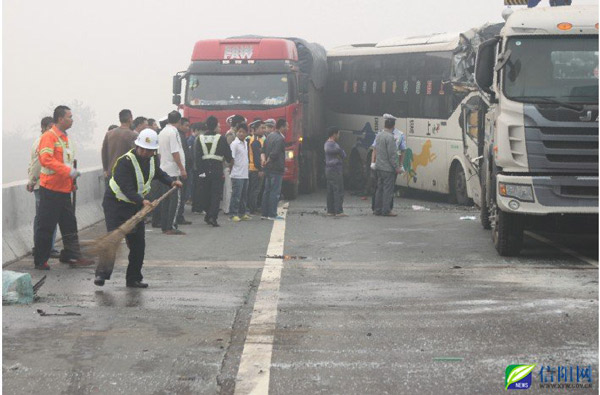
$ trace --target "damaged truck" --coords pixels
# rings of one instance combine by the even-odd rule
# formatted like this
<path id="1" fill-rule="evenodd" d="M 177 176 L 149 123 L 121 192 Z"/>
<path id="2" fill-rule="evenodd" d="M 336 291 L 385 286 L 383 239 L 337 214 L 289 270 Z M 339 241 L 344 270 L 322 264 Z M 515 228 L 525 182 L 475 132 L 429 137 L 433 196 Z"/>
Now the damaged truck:
<path id="1" fill-rule="evenodd" d="M 585 229 L 587 224 L 597 232 L 598 217 L 598 6 L 567 6 L 523 9 L 507 15 L 506 23 L 500 34 L 479 46 L 475 77 L 488 111 L 479 119 L 478 128 L 485 130 L 482 164 L 480 173 L 482 192 L 481 217 L 483 228 L 492 229 L 492 238 L 496 249 L 501 256 L 517 255 L 522 250 L 524 229 L 536 229 L 568 231 Z"/>

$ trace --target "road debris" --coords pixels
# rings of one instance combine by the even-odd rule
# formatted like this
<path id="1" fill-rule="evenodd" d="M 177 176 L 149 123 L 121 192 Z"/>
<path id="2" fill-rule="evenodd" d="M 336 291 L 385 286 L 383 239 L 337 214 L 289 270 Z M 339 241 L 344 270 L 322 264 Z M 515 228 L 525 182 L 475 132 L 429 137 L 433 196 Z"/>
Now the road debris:
<path id="1" fill-rule="evenodd" d="M 28 273 L 23 273 L 12 271 L 2 271 L 2 300 L 3 304 L 31 304 L 34 299 L 34 289 L 32 285 L 31 275 Z M 38 290 L 41 285 L 38 286 L 39 282 L 37 283 Z M 44 277 L 41 282 L 43 284 Z"/>
<path id="2" fill-rule="evenodd" d="M 416 205 L 412 205 L 412 209 L 415 211 L 430 211 L 430 208 L 429 208 L 422 206 Z"/>
<path id="3" fill-rule="evenodd" d="M 464 220 L 475 221 L 477 218 L 474 216 L 464 216 L 459 218 L 461 219 L 459 220 Z"/>
<path id="4" fill-rule="evenodd" d="M 72 312 L 58 313 L 46 313 L 44 310 L 40 309 L 36 309 L 37 313 L 41 316 L 81 316 L 81 314 Z"/>

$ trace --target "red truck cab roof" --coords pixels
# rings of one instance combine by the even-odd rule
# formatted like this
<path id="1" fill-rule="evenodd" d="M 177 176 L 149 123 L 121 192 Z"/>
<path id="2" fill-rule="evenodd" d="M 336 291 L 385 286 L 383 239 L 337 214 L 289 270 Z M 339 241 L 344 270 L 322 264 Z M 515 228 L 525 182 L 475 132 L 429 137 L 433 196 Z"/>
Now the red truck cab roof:
<path id="1" fill-rule="evenodd" d="M 267 38 L 258 39 L 247 38 L 249 39 L 239 38 L 241 39 L 203 40 L 196 42 L 191 59 L 193 61 L 206 61 L 238 59 L 283 60 L 298 61 L 298 56 L 296 46 L 293 42 L 285 39 Z"/>

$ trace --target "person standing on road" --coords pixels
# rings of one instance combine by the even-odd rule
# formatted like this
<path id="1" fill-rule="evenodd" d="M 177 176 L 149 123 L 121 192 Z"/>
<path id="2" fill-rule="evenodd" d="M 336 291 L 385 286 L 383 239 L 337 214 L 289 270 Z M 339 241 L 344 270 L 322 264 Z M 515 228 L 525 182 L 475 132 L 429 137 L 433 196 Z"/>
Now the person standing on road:
<path id="1" fill-rule="evenodd" d="M 173 111 L 168 114 L 168 123 L 160 133 L 158 137 L 159 142 L 160 168 L 170 176 L 178 180 L 187 178 L 187 173 L 185 167 L 185 155 L 180 135 L 178 131 L 181 121 L 181 115 L 178 111 Z M 179 211 L 179 205 L 182 204 L 182 197 L 181 188 L 161 202 L 161 226 L 163 234 L 172 235 L 184 235 L 185 233 L 179 230 L 177 226 L 177 214 Z M 161 195 L 168 191 L 168 186 L 162 185 Z"/>
<path id="2" fill-rule="evenodd" d="M 199 202 L 197 190 L 197 186 L 198 172 L 196 166 L 195 153 L 196 151 L 195 146 L 197 142 L 201 131 L 204 126 L 204 122 L 196 122 L 190 126 L 191 130 L 191 134 L 188 138 L 187 143 L 190 155 L 191 165 L 190 170 L 188 173 L 188 177 L 190 181 L 190 187 L 191 213 L 198 213 L 199 206 Z"/>
<path id="3" fill-rule="evenodd" d="M 224 162 L 223 164 L 224 168 L 224 182 L 222 196 L 221 208 L 226 215 L 229 215 L 229 210 L 231 198 L 232 188 L 230 173 L 231 175 L 231 169 L 229 164 Z M 236 114 L 227 118 L 227 121 L 230 125 L 230 129 L 224 135 L 229 146 L 235 139 L 237 135 L 237 129 L 239 124 L 247 120 L 241 115 Z"/>
<path id="4" fill-rule="evenodd" d="M 339 138 L 339 129 L 336 127 L 330 127 L 328 130 L 328 139 L 324 145 L 326 167 L 325 172 L 327 183 L 327 216 L 344 217 L 348 215 L 343 212 L 344 183 L 343 182 L 343 161 L 346 157 L 345 151 L 341 148 L 337 142 Z"/>
<path id="5" fill-rule="evenodd" d="M 155 154 L 159 146 L 157 133 L 153 129 L 147 128 L 140 132 L 135 142 L 136 147 L 117 159 L 108 188 L 105 193 L 103 201 L 103 206 L 107 231 L 112 232 L 135 215 L 145 206 L 151 205 L 150 201 L 145 198 L 150 192 L 152 180 L 156 179 L 168 187 L 182 187 L 182 182 L 173 179 L 157 165 Z M 141 271 L 145 252 L 145 221 L 140 221 L 133 231 L 125 236 L 129 252 L 129 262 L 126 273 L 126 286 L 134 288 L 147 288 L 148 284 L 142 282 L 143 278 Z M 110 279 L 114 265 L 114 259 L 107 262 L 100 262 L 96 269 L 94 283 L 98 286 L 103 286 L 106 280 Z"/>
<path id="6" fill-rule="evenodd" d="M 136 139 L 138 134 L 132 130 L 133 117 L 131 111 L 128 109 L 122 109 L 119 113 L 120 126 L 107 132 L 105 135 L 102 146 L 101 153 L 102 162 L 106 186 L 108 186 L 108 182 L 111 176 L 111 171 L 117 159 L 118 158 L 133 148 L 135 139 Z"/>
<path id="7" fill-rule="evenodd" d="M 39 191 L 39 182 L 41 167 L 38 156 L 40 152 L 38 152 L 41 135 L 35 140 L 35 141 L 31 149 L 31 157 L 28 172 L 29 180 L 27 185 L 27 189 L 29 192 L 33 192 L 35 199 L 35 214 L 33 226 L 34 244 L 35 242 L 35 236 L 39 227 L 39 206 L 40 202 Z M 53 118 L 51 117 L 44 117 L 41 121 L 41 134 L 47 131 L 54 125 Z M 50 254 L 50 258 L 59 258 L 60 254 L 55 248 L 56 229 L 55 227 L 52 237 L 52 245 Z M 35 252 L 35 248 L 34 246 L 33 255 Z"/>
<path id="8" fill-rule="evenodd" d="M 246 214 L 246 206 L 248 191 L 249 164 L 248 155 L 248 146 L 246 139 L 248 127 L 245 123 L 238 124 L 237 137 L 230 145 L 233 159 L 233 164 L 231 172 L 232 190 L 231 204 L 229 211 L 233 222 L 238 222 L 242 220 L 251 220 L 250 216 Z"/>
<path id="9" fill-rule="evenodd" d="M 223 188 L 224 168 L 224 162 L 230 163 L 233 161 L 231 149 L 225 137 L 220 135 L 220 126 L 217 118 L 213 116 L 209 116 L 205 121 L 207 132 L 200 135 L 195 156 L 197 169 L 199 174 L 198 179 L 203 210 L 206 214 L 203 220 L 208 224 L 218 228 L 219 225 L 217 220 Z"/>
<path id="10" fill-rule="evenodd" d="M 52 236 L 58 223 L 62 235 L 64 248 L 59 257 L 60 262 L 68 263 L 73 267 L 93 265 L 93 261 L 82 257 L 78 236 L 77 222 L 71 199 L 71 194 L 75 189 L 74 180 L 82 174 L 73 166 L 74 156 L 66 131 L 73 125 L 72 111 L 67 106 L 61 105 L 55 108 L 53 116 L 54 126 L 44 133 L 41 137 L 38 149 L 41 167 L 39 192 L 40 196 L 38 230 L 35 236 L 35 245 L 34 264 L 36 269 L 43 270 L 49 270 L 48 260 L 52 246 Z"/>
<path id="11" fill-rule="evenodd" d="M 185 161 L 185 168 L 187 173 L 190 174 L 192 166 L 192 158 L 187 141 L 190 130 L 190 121 L 186 118 L 181 118 L 180 125 L 178 129 L 184 153 Z M 182 201 L 179 207 L 177 215 L 177 225 L 189 225 L 193 223 L 184 218 L 185 204 L 190 197 L 188 199 L 188 194 L 190 187 L 190 177 L 188 177 L 183 181 L 182 198 L 181 196 Z"/>
<path id="12" fill-rule="evenodd" d="M 248 141 L 249 169 L 248 196 L 248 207 L 250 214 L 254 214 L 258 213 L 259 207 L 259 195 L 264 178 L 264 174 L 262 170 L 260 154 L 262 150 L 264 130 L 265 126 L 261 120 L 255 120 L 250 126 L 252 131 L 252 135 Z"/>
<path id="13" fill-rule="evenodd" d="M 158 133 L 160 129 L 158 124 L 157 123 L 155 119 L 151 118 L 149 118 L 148 121 L 148 128 L 149 128 L 157 132 Z"/>
<path id="14" fill-rule="evenodd" d="M 262 137 L 266 138 L 269 134 L 273 132 L 275 128 L 276 122 L 274 119 L 270 118 L 264 121 L 265 130 L 264 128 L 264 136 Z"/>
<path id="15" fill-rule="evenodd" d="M 376 135 L 376 159 L 375 166 L 377 174 L 377 187 L 375 199 L 374 215 L 397 216 L 392 210 L 394 192 L 396 177 L 401 171 L 398 152 L 398 147 L 393 134 L 393 130 L 395 125 L 395 118 L 386 118 L 384 124 L 384 130 Z"/>
<path id="16" fill-rule="evenodd" d="M 265 187 L 262 202 L 262 219 L 280 220 L 284 218 L 277 215 L 277 206 L 280 198 L 283 176 L 285 169 L 285 135 L 288 125 L 286 119 L 279 119 L 276 124 L 276 131 L 270 134 L 265 140 L 261 157 L 261 164 L 265 172 Z"/>

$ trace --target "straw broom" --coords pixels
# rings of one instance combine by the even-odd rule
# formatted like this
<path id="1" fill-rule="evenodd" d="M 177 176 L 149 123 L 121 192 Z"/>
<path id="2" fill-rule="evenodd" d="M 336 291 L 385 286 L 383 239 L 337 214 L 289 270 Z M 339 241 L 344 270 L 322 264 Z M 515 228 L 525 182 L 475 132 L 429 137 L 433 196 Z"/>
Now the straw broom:
<path id="1" fill-rule="evenodd" d="M 158 206 L 160 202 L 170 195 L 178 187 L 173 187 L 160 197 L 152 202 L 150 206 L 145 206 L 133 216 L 119 227 L 111 232 L 91 242 L 89 249 L 86 249 L 89 254 L 99 256 L 100 264 L 104 262 L 114 262 L 116 258 L 116 254 L 121 242 L 127 234 L 131 233 L 140 222 Z"/>

